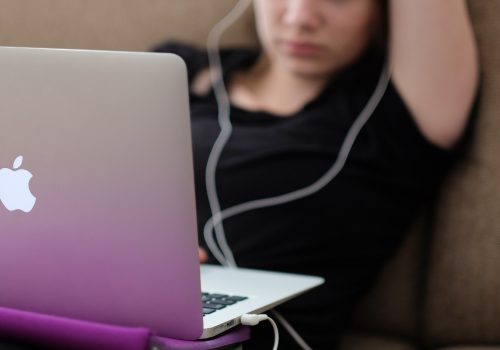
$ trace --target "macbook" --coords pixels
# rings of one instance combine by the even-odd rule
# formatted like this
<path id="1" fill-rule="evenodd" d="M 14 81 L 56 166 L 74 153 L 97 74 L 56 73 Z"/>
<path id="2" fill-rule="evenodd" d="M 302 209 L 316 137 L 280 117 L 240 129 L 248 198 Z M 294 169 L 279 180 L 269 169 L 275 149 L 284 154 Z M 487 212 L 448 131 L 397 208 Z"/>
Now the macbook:
<path id="1" fill-rule="evenodd" d="M 178 56 L 165 54 L 20 48 L 1 47 L 0 52 L 0 213 L 0 306 L 84 320 L 127 326 L 148 327 L 161 336 L 183 339 L 194 339 L 212 337 L 238 324 L 240 315 L 264 311 L 322 283 L 322 278 L 280 273 L 199 265 L 187 78 L 185 65 Z"/>

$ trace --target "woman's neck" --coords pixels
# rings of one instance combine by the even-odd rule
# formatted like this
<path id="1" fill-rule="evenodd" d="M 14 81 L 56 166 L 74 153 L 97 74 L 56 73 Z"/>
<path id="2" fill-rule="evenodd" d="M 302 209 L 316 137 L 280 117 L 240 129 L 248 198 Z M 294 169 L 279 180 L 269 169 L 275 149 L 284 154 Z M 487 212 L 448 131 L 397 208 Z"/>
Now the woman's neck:
<path id="1" fill-rule="evenodd" d="M 253 111 L 264 111 L 283 116 L 289 116 L 294 114 L 300 110 L 306 104 L 318 96 L 328 82 L 328 77 L 323 77 L 311 78 L 298 75 L 284 69 L 268 60 L 265 56 L 261 56 L 254 65 L 247 71 L 235 73 L 230 81 L 229 90 L 230 99 L 233 104 L 242 108 Z"/>

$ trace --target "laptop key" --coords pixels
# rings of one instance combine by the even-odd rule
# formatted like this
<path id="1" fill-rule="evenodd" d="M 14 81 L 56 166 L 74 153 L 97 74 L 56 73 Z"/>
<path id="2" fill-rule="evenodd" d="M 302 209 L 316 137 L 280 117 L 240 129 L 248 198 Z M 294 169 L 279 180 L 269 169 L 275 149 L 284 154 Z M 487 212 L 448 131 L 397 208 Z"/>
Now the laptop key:
<path id="1" fill-rule="evenodd" d="M 210 314 L 218 310 L 224 309 L 227 306 L 229 306 L 241 301 L 248 299 L 248 297 L 240 296 L 230 296 L 225 294 L 201 292 L 201 297 L 203 308 L 203 316 Z"/>
<path id="2" fill-rule="evenodd" d="M 233 300 L 237 302 L 242 301 L 248 299 L 248 297 L 240 296 L 230 296 L 225 299 Z"/>
<path id="3" fill-rule="evenodd" d="M 228 295 L 222 294 L 209 294 L 210 297 L 216 299 L 224 298 L 228 297 Z"/>
<path id="4" fill-rule="evenodd" d="M 210 314 L 216 311 L 215 309 L 207 308 L 203 308 L 203 314 L 205 315 Z"/>
<path id="5" fill-rule="evenodd" d="M 206 302 L 204 303 L 203 304 L 203 308 L 210 308 L 215 310 L 219 310 L 225 308 L 226 306 L 226 305 L 211 303 Z"/>
<path id="6" fill-rule="evenodd" d="M 212 303 L 224 305 L 232 305 L 236 303 L 236 301 L 229 299 L 212 299 L 210 302 Z"/>

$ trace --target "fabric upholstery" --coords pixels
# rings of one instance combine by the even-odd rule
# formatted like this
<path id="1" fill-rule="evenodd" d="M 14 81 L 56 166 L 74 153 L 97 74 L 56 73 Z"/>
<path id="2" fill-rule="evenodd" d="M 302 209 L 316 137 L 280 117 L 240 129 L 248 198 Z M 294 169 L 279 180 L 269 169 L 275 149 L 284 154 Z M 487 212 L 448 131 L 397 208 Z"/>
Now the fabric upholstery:
<path id="1" fill-rule="evenodd" d="M 500 12 L 500 1 L 469 1 L 480 47 L 483 72 L 483 86 L 480 116 L 471 149 L 465 162 L 461 163 L 447 183 L 437 211 L 437 221 L 432 233 L 433 234 L 424 307 L 425 342 L 432 346 L 451 344 L 500 344 L 500 214 L 500 97 L 500 22 L 497 17 Z"/>
<path id="2" fill-rule="evenodd" d="M 167 38 L 171 38 L 200 44 L 204 44 L 209 30 L 221 16 L 230 9 L 237 0 L 104 0 L 0 0 L 0 44 L 5 45 L 117 50 L 148 50 L 154 45 Z M 255 43 L 255 37 L 252 16 L 250 12 L 228 32 L 224 39 L 225 45 Z"/>

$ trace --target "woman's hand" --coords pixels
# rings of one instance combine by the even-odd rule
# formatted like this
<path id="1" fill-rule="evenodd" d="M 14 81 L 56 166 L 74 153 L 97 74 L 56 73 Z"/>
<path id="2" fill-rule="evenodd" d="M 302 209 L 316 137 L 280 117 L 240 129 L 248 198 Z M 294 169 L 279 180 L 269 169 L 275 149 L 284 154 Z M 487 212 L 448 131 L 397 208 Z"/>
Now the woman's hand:
<path id="1" fill-rule="evenodd" d="M 199 261 L 200 263 L 204 263 L 208 260 L 208 256 L 205 250 L 199 247 L 198 255 L 199 257 Z"/>

